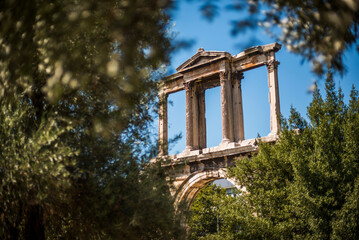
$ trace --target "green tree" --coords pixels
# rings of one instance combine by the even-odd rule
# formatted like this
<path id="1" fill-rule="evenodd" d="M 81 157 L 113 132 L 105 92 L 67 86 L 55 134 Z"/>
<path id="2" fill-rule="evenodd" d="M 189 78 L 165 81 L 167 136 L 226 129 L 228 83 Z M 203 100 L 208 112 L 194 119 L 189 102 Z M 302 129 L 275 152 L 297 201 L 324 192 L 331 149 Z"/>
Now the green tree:
<path id="1" fill-rule="evenodd" d="M 200 191 L 198 195 L 192 205 L 190 211 L 190 216 L 188 226 L 190 229 L 190 235 L 189 239 L 198 239 L 209 234 L 218 232 L 220 219 L 219 218 L 219 210 L 221 203 L 221 199 L 226 196 L 226 191 L 218 186 L 216 185 L 208 185 Z"/>
<path id="2" fill-rule="evenodd" d="M 211 237 L 215 238 L 220 236 L 216 235 L 220 232 L 225 232 L 228 227 L 224 221 L 225 216 L 223 213 L 223 209 L 226 204 L 233 202 L 235 198 L 227 194 L 226 190 L 216 185 L 210 184 L 201 190 L 192 205 L 190 210 L 190 214 L 188 224 L 190 231 L 189 239 L 207 239 Z"/>
<path id="3" fill-rule="evenodd" d="M 165 1 L 123 1 L 111 0 L 107 1 L 73 0 L 46 2 L 40 1 L 19 3 L 11 0 L 1 2 L 0 7 L 0 45 L 1 49 L 0 60 L 1 79 L 0 84 L 0 95 L 5 98 L 15 92 L 22 92 L 26 89 L 31 100 L 36 107 L 39 117 L 43 112 L 51 110 L 55 107 L 64 107 L 68 116 L 81 110 L 80 114 L 85 115 L 91 110 L 86 108 L 80 109 L 74 107 L 83 104 L 91 106 L 97 101 L 104 101 L 102 108 L 111 103 L 112 109 L 110 113 L 98 111 L 97 115 L 90 119 L 94 129 L 99 132 L 109 129 L 101 126 L 105 123 L 112 129 L 121 130 L 127 126 L 127 121 L 136 104 L 143 100 L 143 95 L 153 90 L 154 71 L 163 64 L 167 63 L 169 54 L 172 48 L 169 41 L 168 26 L 168 18 L 166 11 L 171 6 Z"/>
<path id="4" fill-rule="evenodd" d="M 75 163 L 72 157 L 78 153 L 61 142 L 59 137 L 72 128 L 66 121 L 64 127 L 58 128 L 59 124 L 64 123 L 58 116 L 54 116 L 48 120 L 43 119 L 37 126 L 34 126 L 34 119 L 35 111 L 32 105 L 27 102 L 20 103 L 19 101 L 10 103 L 1 100 L 0 125 L 0 131 L 1 135 L 0 140 L 0 175 L 1 183 L 0 200 L 1 198 L 0 212 L 1 230 L 0 235 L 2 239 L 17 239 L 23 236 L 30 238 L 36 234 L 43 237 L 44 231 L 42 223 L 43 219 L 39 219 L 28 224 L 24 224 L 25 221 L 33 220 L 31 214 L 36 211 L 40 211 L 38 206 L 42 206 L 41 211 L 43 211 L 48 215 L 58 214 L 63 215 L 60 213 L 55 213 L 56 209 L 60 207 L 68 196 L 68 191 L 71 186 L 71 182 L 69 177 L 71 173 L 68 169 L 74 166 Z"/>
<path id="5" fill-rule="evenodd" d="M 18 1 L 6 0 L 0 2 L 0 90 L 1 104 L 4 108 L 1 117 L 2 124 L 0 153 L 1 177 L 1 226 L 0 239 L 100 239 L 108 238 L 133 239 L 178 239 L 180 233 L 164 174 L 158 166 L 144 167 L 153 154 L 149 126 L 155 101 L 156 82 L 163 75 L 158 68 L 167 63 L 171 49 L 168 25 L 168 12 L 172 6 L 166 1 L 118 0 L 98 1 L 87 0 L 43 1 Z"/>
<path id="6" fill-rule="evenodd" d="M 308 108 L 308 121 L 304 120 L 293 108 L 289 119 L 283 121 L 283 129 L 277 143 L 273 145 L 261 142 L 259 154 L 250 158 L 243 158 L 238 160 L 235 167 L 230 170 L 230 175 L 238 180 L 242 185 L 246 187 L 246 191 L 236 197 L 234 201 L 227 201 L 219 210 L 223 227 L 216 234 L 208 235 L 204 239 L 358 239 L 359 235 L 358 225 L 359 215 L 358 187 L 359 179 L 359 137 L 359 103 L 358 92 L 353 88 L 349 104 L 343 103 L 343 97 L 340 88 L 337 92 L 331 75 L 327 75 L 325 100 L 317 88 L 313 94 L 313 100 Z M 210 196 L 201 201 L 212 201 Z"/>

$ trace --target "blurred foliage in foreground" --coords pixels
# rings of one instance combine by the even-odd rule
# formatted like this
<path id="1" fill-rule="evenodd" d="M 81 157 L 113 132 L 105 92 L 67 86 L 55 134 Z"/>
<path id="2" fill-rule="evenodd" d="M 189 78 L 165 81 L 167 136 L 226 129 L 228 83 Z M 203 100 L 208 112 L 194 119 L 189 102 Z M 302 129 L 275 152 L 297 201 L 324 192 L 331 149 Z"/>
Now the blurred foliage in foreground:
<path id="1" fill-rule="evenodd" d="M 246 191 L 230 200 L 222 195 L 224 204 L 216 197 L 221 191 L 214 189 L 205 189 L 204 193 L 199 194 L 201 205 L 196 201 L 193 207 L 191 220 L 193 231 L 197 235 L 192 239 L 359 239 L 359 99 L 358 92 L 353 88 L 349 104 L 344 104 L 342 92 L 336 90 L 330 73 L 326 83 L 326 96 L 324 100 L 317 89 L 313 94 L 313 99 L 308 109 L 308 115 L 309 121 L 304 120 L 293 108 L 290 118 L 283 123 L 283 130 L 277 144 L 271 145 L 264 143 L 260 144 L 260 150 L 258 155 L 251 158 L 244 158 L 237 161 L 236 167 L 230 170 L 230 176 L 236 178 L 242 185 L 246 187 Z M 214 224 L 217 217 L 220 221 L 220 227 L 216 229 Z M 212 194 L 205 194 L 209 191 L 215 192 Z M 197 219 L 204 219 L 200 223 Z"/>
<path id="2" fill-rule="evenodd" d="M 171 7 L 168 1 L 146 0 L 118 0 L 95 1 L 89 0 L 23 1 L 5 0 L 0 2 L 0 205 L 0 239 L 180 239 L 181 230 L 175 216 L 172 202 L 164 174 L 158 166 L 144 168 L 144 164 L 154 155 L 150 136 L 149 123 L 152 119 L 156 92 L 156 81 L 161 78 L 161 71 L 156 70 L 168 62 L 168 56 L 172 49 L 168 31 L 168 12 Z"/>
<path id="3" fill-rule="evenodd" d="M 302 55 L 304 60 L 309 60 L 312 64 L 314 72 L 323 76 L 327 69 L 333 69 L 342 73 L 346 70 L 343 62 L 343 58 L 345 51 L 353 47 L 359 52 L 359 2 L 356 0 L 289 0 L 233 0 L 227 4 L 227 8 L 231 10 L 238 11 L 238 18 L 233 21 L 233 33 L 234 35 L 261 27 L 277 40 L 285 45 L 289 51 Z M 211 0 L 205 0 L 201 8 L 203 15 L 210 19 L 214 18 L 220 11 L 218 6 L 218 2 Z"/>
<path id="4" fill-rule="evenodd" d="M 144 164 L 154 153 L 151 148 L 149 123 L 152 119 L 151 110 L 155 102 L 156 82 L 161 76 L 160 66 L 167 63 L 172 49 L 168 25 L 170 1 L 162 0 L 84 0 L 26 1 L 4 0 L 0 2 L 0 128 L 1 132 L 0 147 L 0 239 L 119 239 L 180 239 L 182 233 L 175 215 L 164 174 L 158 166 L 144 169 Z M 338 188 L 318 184 L 298 185 L 299 190 L 307 195 L 298 195 L 298 201 L 285 191 L 279 200 L 292 201 L 301 206 L 309 202 L 315 211 L 293 211 L 304 221 L 296 220 L 294 227 L 300 228 L 299 233 L 286 225 L 279 229 L 285 235 L 288 228 L 294 233 L 344 235 L 353 231 L 343 232 L 343 225 L 355 229 L 357 205 L 358 181 L 353 181 L 356 177 L 357 135 L 357 114 L 349 114 L 356 106 L 357 98 L 354 93 L 353 104 L 347 108 L 339 101 L 333 103 L 333 110 L 322 109 L 325 113 L 318 118 L 329 123 L 338 121 L 330 118 L 341 114 L 346 116 L 335 135 L 324 135 L 327 126 L 322 127 L 323 148 L 328 146 L 329 151 L 317 152 L 316 127 L 303 128 L 303 133 L 308 133 L 309 148 L 296 150 L 308 154 L 308 170 L 297 167 L 320 184 L 334 181 Z M 357 46 L 358 4 L 354 1 L 278 1 L 261 1 L 265 6 L 265 19 L 257 18 L 270 28 L 277 24 L 282 24 L 284 41 L 288 46 L 316 64 L 322 63 L 341 71 L 343 67 L 341 62 L 343 51 L 353 45 Z M 253 214 L 236 214 L 236 216 L 247 216 L 261 231 L 257 234 L 271 234 L 270 224 L 294 218 L 280 215 L 272 216 L 267 214 L 264 203 L 254 210 L 262 217 L 252 218 Z M 316 168 L 316 162 L 309 161 L 338 150 L 339 162 L 328 161 L 324 166 L 329 177 Z M 249 3 L 252 18 L 237 25 L 240 30 L 256 24 L 256 16 L 261 16 L 259 1 Z M 289 135 L 290 131 L 284 131 L 284 142 L 286 134 L 297 142 L 307 134 Z M 297 176 L 297 168 L 293 167 L 288 176 Z M 314 68 L 319 74 L 323 70 L 321 65 Z M 245 183 L 244 175 L 234 174 Z M 331 171 L 334 166 L 339 166 L 338 171 Z M 248 201 L 257 196 L 251 193 Z M 342 182 L 337 181 L 337 177 L 344 178 Z M 239 224 L 245 229 L 244 221 Z M 250 233 L 246 230 L 237 234 Z M 340 149 L 346 153 L 340 156 Z M 327 231 L 327 225 L 334 231 Z M 295 150 L 287 149 L 288 154 Z M 334 141 L 325 142 L 326 138 Z"/>

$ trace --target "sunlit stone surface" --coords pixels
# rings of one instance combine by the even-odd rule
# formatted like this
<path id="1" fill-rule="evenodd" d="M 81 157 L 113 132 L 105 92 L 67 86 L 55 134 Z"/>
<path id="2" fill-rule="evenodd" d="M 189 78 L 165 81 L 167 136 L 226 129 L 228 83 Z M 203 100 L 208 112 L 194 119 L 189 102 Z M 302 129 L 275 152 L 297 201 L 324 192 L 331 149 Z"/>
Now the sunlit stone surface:
<path id="1" fill-rule="evenodd" d="M 274 55 L 282 47 L 277 42 L 268 45 L 252 47 L 238 54 L 233 56 L 227 52 L 213 51 L 206 51 L 200 47 L 197 53 L 178 67 L 177 72 L 163 79 L 159 94 L 160 103 L 159 116 L 159 156 L 152 161 L 163 161 L 163 167 L 167 170 L 175 188 L 172 193 L 176 199 L 176 203 L 185 202 L 189 207 L 200 189 L 216 179 L 227 178 L 226 169 L 234 165 L 236 160 L 242 157 L 250 157 L 258 151 L 258 141 L 271 142 L 276 141 L 280 128 L 280 109 L 277 68 L 279 64 Z M 271 131 L 267 136 L 260 139 L 245 139 L 244 130 L 241 82 L 243 78 L 243 72 L 262 66 L 267 66 L 268 78 L 270 113 L 270 127 Z M 182 90 L 186 91 L 186 148 L 181 154 L 168 156 L 168 146 L 167 99 L 168 95 Z M 206 148 L 206 140 L 205 97 L 205 90 L 221 86 L 222 141 L 217 147 Z M 235 183 L 232 179 L 227 179 L 237 186 L 240 187 L 240 183 Z"/>

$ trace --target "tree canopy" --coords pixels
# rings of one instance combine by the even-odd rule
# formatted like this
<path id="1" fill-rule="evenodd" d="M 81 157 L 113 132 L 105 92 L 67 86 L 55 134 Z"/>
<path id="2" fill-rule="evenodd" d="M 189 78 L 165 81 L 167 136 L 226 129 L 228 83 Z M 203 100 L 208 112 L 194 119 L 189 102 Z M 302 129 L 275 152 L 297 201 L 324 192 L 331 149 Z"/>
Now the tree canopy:
<path id="1" fill-rule="evenodd" d="M 342 59 L 347 49 L 356 48 L 359 52 L 359 3 L 354 0 L 331 1 L 323 0 L 296 0 L 292 1 L 282 0 L 249 0 L 245 1 L 237 0 L 233 0 L 227 5 L 228 9 L 233 10 L 238 12 L 238 18 L 233 20 L 233 33 L 234 35 L 261 27 L 275 39 L 285 45 L 288 50 L 301 55 L 303 59 L 311 62 L 315 73 L 322 75 L 330 68 L 342 73 L 346 70 Z M 201 9 L 204 15 L 210 19 L 214 18 L 220 12 L 217 1 L 205 0 Z"/>
<path id="2" fill-rule="evenodd" d="M 46 111 L 54 104 L 71 105 L 78 105 L 98 98 L 111 104 L 114 108 L 110 115 L 105 116 L 99 112 L 93 119 L 95 130 L 99 131 L 103 130 L 100 124 L 109 123 L 112 128 L 120 129 L 127 125 L 125 120 L 131 113 L 135 104 L 139 102 L 143 95 L 153 90 L 154 71 L 163 64 L 168 63 L 168 55 L 172 49 L 168 33 L 168 16 L 165 11 L 171 6 L 165 1 L 91 1 L 87 0 L 75 1 L 71 0 L 47 2 L 40 1 L 19 3 L 11 0 L 0 3 L 0 20 L 1 72 L 0 93 L 2 97 L 7 97 L 17 91 L 21 92 L 26 91 L 39 110 Z M 94 99 L 85 99 L 89 95 Z"/>
<path id="3" fill-rule="evenodd" d="M 189 239 L 198 239 L 207 235 L 215 233 L 220 229 L 221 216 L 219 214 L 219 210 L 226 197 L 226 190 L 216 185 L 210 184 L 201 190 L 192 205 L 191 208 L 188 226 L 190 229 Z"/>
<path id="4" fill-rule="evenodd" d="M 177 221 L 165 176 L 159 166 L 144 167 L 154 153 L 149 125 L 153 115 L 152 111 L 155 107 L 156 81 L 162 77 L 161 66 L 167 63 L 171 49 L 168 21 L 168 12 L 172 6 L 166 1 L 115 1 L 68 0 L 62 1 L 19 1 L 6 0 L 0 2 L 0 122 L 1 126 L 0 165 L 0 203 L 0 239 L 100 239 L 108 238 L 139 239 L 176 239 L 182 232 Z"/>
<path id="5" fill-rule="evenodd" d="M 96 239 L 113 238 L 136 239 L 179 239 L 183 233 L 176 217 L 165 176 L 159 166 L 148 167 L 146 163 L 154 154 L 149 125 L 155 105 L 156 83 L 162 76 L 161 66 L 167 63 L 173 47 L 169 27 L 171 1 L 147 0 L 111 0 L 101 1 L 87 0 L 23 1 L 5 0 L 0 2 L 0 187 L 0 239 Z M 300 118 L 292 117 L 279 145 L 273 149 L 264 147 L 257 160 L 283 147 L 287 139 L 306 143 L 310 147 L 299 150 L 285 149 L 292 154 L 307 154 L 309 158 L 278 176 L 284 190 L 277 194 L 273 189 L 274 200 L 283 201 L 282 207 L 291 201 L 304 208 L 296 208 L 287 215 L 275 208 L 268 210 L 263 198 L 260 203 L 255 203 L 256 194 L 246 196 L 240 207 L 252 203 L 255 208 L 235 208 L 242 213 L 239 218 L 226 225 L 230 229 L 239 229 L 250 229 L 236 234 L 266 234 L 272 236 L 271 224 L 276 223 L 283 236 L 289 232 L 319 236 L 343 236 L 357 232 L 343 232 L 346 225 L 356 230 L 357 197 L 358 187 L 356 160 L 358 141 L 357 93 L 353 91 L 351 104 L 347 105 L 328 87 L 327 96 L 333 95 L 331 103 L 322 100 L 319 94 L 310 109 L 311 125 Z M 290 3 L 279 0 L 263 2 L 266 12 L 262 22 L 278 24 L 290 33 L 283 32 L 283 41 L 308 59 L 320 64 L 316 71 L 321 72 L 323 63 L 342 72 L 343 66 L 341 60 L 344 50 L 357 44 L 358 4 L 351 0 L 338 2 L 316 1 L 311 4 L 305 1 Z M 248 5 L 253 18 L 235 25 L 240 29 L 256 22 L 254 16 L 260 16 L 261 5 L 256 1 Z M 300 177 L 309 175 L 311 179 L 287 191 L 287 185 L 298 173 Z M 266 180 L 248 187 L 250 192 L 261 192 Z M 235 170 L 233 174 L 245 183 L 251 176 Z M 289 129 L 302 123 L 302 134 L 295 135 Z M 286 170 L 287 165 L 268 157 Z M 245 166 L 255 168 L 256 159 Z M 307 221 L 294 220 L 292 215 Z M 321 171 L 321 163 L 328 173 Z M 279 215 L 272 216 L 272 211 L 277 211 Z M 260 232 L 250 226 L 259 226 Z M 253 213 L 261 217 L 253 219 Z M 299 193 L 290 196 L 291 191 Z M 316 20 L 312 25 L 311 16 Z M 253 174 L 264 173 L 256 170 Z M 328 184 L 321 187 L 319 183 Z"/>

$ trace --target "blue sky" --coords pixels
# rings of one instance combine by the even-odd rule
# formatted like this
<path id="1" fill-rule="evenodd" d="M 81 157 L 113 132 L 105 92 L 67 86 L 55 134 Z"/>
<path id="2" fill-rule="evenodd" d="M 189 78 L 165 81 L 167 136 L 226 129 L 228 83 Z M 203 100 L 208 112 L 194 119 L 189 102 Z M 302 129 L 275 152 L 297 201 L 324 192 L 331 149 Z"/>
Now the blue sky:
<path id="1" fill-rule="evenodd" d="M 239 13 L 222 10 L 213 22 L 209 22 L 202 17 L 199 10 L 199 3 L 195 1 L 180 1 L 179 5 L 173 16 L 173 29 L 177 34 L 177 38 L 195 41 L 191 47 L 177 52 L 173 54 L 169 72 L 173 70 L 196 53 L 198 48 L 202 47 L 206 50 L 226 51 L 234 55 L 243 51 L 249 38 L 254 35 L 261 41 L 256 45 L 265 45 L 275 41 L 261 31 L 244 35 L 231 36 L 231 20 L 235 20 Z M 276 56 L 280 64 L 278 68 L 279 89 L 280 93 L 281 112 L 284 117 L 288 117 L 291 104 L 305 117 L 307 107 L 311 100 L 311 94 L 307 91 L 315 79 L 322 90 L 325 82 L 317 78 L 311 71 L 310 63 L 302 63 L 302 57 L 288 52 L 283 46 Z M 259 134 L 265 137 L 269 132 L 269 110 L 267 76 L 267 71 L 265 66 L 245 73 L 242 85 L 245 139 L 254 138 Z M 185 147 L 185 93 L 184 91 L 169 95 L 169 100 L 173 104 L 168 106 L 169 139 L 182 132 L 182 139 L 174 146 L 170 146 L 170 154 L 182 152 Z M 206 91 L 207 146 L 217 146 L 221 140 L 220 88 L 218 87 Z M 341 86 L 347 101 L 353 83 L 359 90 L 359 55 L 355 50 L 346 52 L 345 61 L 348 71 L 343 77 L 335 76 L 336 83 Z"/>

